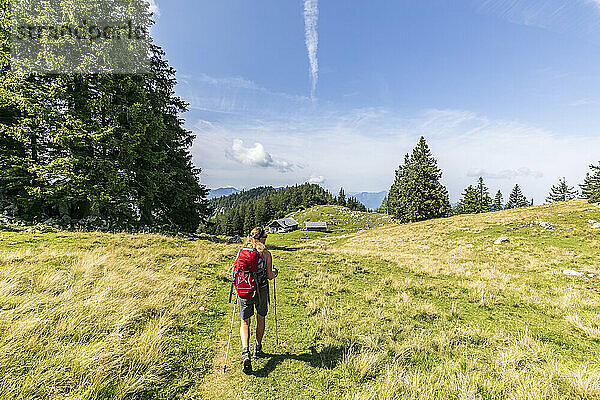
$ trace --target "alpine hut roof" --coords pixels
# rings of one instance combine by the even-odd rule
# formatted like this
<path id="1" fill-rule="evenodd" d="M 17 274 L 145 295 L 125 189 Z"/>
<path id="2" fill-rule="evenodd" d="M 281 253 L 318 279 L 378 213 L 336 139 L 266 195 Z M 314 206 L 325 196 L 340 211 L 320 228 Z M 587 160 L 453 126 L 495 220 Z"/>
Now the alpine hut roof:
<path id="1" fill-rule="evenodd" d="M 327 223 L 325 222 L 305 222 L 305 227 L 308 229 L 312 228 L 315 229 L 327 229 Z"/>
<path id="2" fill-rule="evenodd" d="M 269 227 L 278 226 L 285 227 L 283 228 L 298 226 L 298 222 L 289 216 L 288 218 L 284 218 L 275 220 L 268 225 Z"/>

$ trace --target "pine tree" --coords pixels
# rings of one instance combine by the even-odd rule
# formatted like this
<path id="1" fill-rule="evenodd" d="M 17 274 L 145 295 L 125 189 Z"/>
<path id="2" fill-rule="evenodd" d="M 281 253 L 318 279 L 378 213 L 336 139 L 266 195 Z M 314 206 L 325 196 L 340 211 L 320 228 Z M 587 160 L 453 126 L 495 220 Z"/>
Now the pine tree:
<path id="1" fill-rule="evenodd" d="M 223 220 L 234 218 L 236 211 L 242 217 L 244 234 L 249 233 L 251 229 L 257 226 L 264 226 L 274 219 L 283 217 L 291 212 L 317 205 L 328 204 L 337 204 L 335 199 L 329 192 L 317 185 L 311 184 L 305 184 L 274 190 L 268 190 L 257 196 L 244 195 L 241 199 L 235 196 L 230 199 L 225 199 L 215 204 L 221 204 L 220 212 L 214 214 L 208 224 L 202 224 L 214 228 L 213 233 L 218 233 Z"/>
<path id="2" fill-rule="evenodd" d="M 355 211 L 359 211 L 366 212 L 367 210 L 365 206 L 355 198 L 353 197 L 349 197 L 346 202 L 346 205 L 350 210 Z"/>
<path id="3" fill-rule="evenodd" d="M 485 185 L 482 177 L 479 177 L 478 183 L 476 188 L 477 192 L 477 200 L 478 200 L 477 204 L 478 208 L 476 212 L 479 213 L 488 212 L 492 210 L 492 200 L 489 194 L 488 188 Z"/>
<path id="4" fill-rule="evenodd" d="M 241 214 L 237 209 L 234 213 L 233 224 L 234 230 L 234 234 L 236 234 L 242 236 L 244 232 L 244 221 Z"/>
<path id="5" fill-rule="evenodd" d="M 274 217 L 274 211 L 273 206 L 271 200 L 271 195 L 266 195 L 264 203 L 266 220 L 260 224 L 260 226 L 264 226 L 268 224 Z"/>
<path id="6" fill-rule="evenodd" d="M 227 235 L 228 218 L 227 217 L 229 216 L 223 215 L 219 220 L 217 224 L 214 225 L 215 229 L 216 229 L 214 233 L 218 235 Z"/>
<path id="7" fill-rule="evenodd" d="M 505 207 L 507 209 L 526 207 L 530 205 L 530 203 L 526 197 L 523 194 L 518 184 L 516 184 L 511 193 L 509 197 L 509 200 Z"/>
<path id="8" fill-rule="evenodd" d="M 256 225 L 258 226 L 262 226 L 268 223 L 268 219 L 266 210 L 265 209 L 265 197 L 260 196 L 254 203 L 255 217 Z"/>
<path id="9" fill-rule="evenodd" d="M 345 194 L 343 187 L 341 187 L 337 199 L 337 204 L 341 206 L 346 206 L 347 204 Z"/>
<path id="10" fill-rule="evenodd" d="M 387 207 L 388 196 L 386 195 L 382 201 L 381 205 L 379 207 L 376 211 L 376 212 L 381 213 L 388 214 Z"/>
<path id="11" fill-rule="evenodd" d="M 546 203 L 551 203 L 569 201 L 575 199 L 577 196 L 577 192 L 573 187 L 569 188 L 564 177 L 560 179 L 558 185 L 553 185 L 549 194 L 549 195 L 546 199 Z"/>
<path id="12" fill-rule="evenodd" d="M 591 173 L 587 173 L 583 184 L 580 185 L 581 189 L 581 196 L 583 199 L 587 199 L 591 202 L 596 202 L 600 201 L 600 162 L 598 166 L 594 165 L 590 165 Z"/>
<path id="13" fill-rule="evenodd" d="M 248 235 L 255 226 L 254 219 L 254 205 L 252 202 L 248 202 L 243 214 L 244 216 L 244 235 Z"/>
<path id="14" fill-rule="evenodd" d="M 503 209 L 503 196 L 500 190 L 499 189 L 495 196 L 492 206 L 492 209 L 495 211 L 499 211 Z"/>
<path id="15" fill-rule="evenodd" d="M 455 213 L 459 214 L 480 213 L 492 211 L 492 200 L 489 195 L 489 191 L 485 185 L 482 177 L 479 177 L 476 187 L 471 186 L 467 187 L 463 193 L 462 198 L 455 210 Z"/>
<path id="16" fill-rule="evenodd" d="M 228 236 L 232 236 L 235 235 L 235 228 L 234 215 L 232 214 L 227 214 L 225 218 L 225 229 L 224 234 Z"/>
<path id="17" fill-rule="evenodd" d="M 465 190 L 462 195 L 461 199 L 456 207 L 455 212 L 457 214 L 464 214 L 479 213 L 481 208 L 479 196 L 479 191 L 470 185 Z"/>
<path id="18" fill-rule="evenodd" d="M 206 199 L 207 189 L 199 183 L 200 170 L 194 168 L 189 150 L 194 137 L 191 132 L 184 129 L 180 115 L 188 105 L 175 95 L 175 71 L 164 58 L 164 52 L 157 46 L 149 46 L 150 69 L 146 74 L 95 74 L 25 75 L 13 74 L 10 69 L 10 47 L 5 28 L 7 21 L 7 0 L 0 0 L 2 4 L 0 19 L 0 68 L 2 72 L 0 93 L 0 207 L 13 209 L 17 217 L 32 220 L 51 217 L 86 225 L 92 219 L 108 221 L 112 229 L 128 229 L 147 226 L 172 230 L 193 231 L 210 216 Z M 144 23 L 149 28 L 151 22 L 148 15 Z M 120 10 L 115 10 L 114 17 L 118 19 Z"/>
<path id="19" fill-rule="evenodd" d="M 410 156 L 408 153 L 405 157 L 404 164 L 399 166 L 394 183 L 390 189 L 387 202 L 389 213 L 402 222 L 412 222 L 447 216 L 451 210 L 448 194 L 446 189 L 440 182 L 442 174 L 426 142 L 422 136 Z"/>

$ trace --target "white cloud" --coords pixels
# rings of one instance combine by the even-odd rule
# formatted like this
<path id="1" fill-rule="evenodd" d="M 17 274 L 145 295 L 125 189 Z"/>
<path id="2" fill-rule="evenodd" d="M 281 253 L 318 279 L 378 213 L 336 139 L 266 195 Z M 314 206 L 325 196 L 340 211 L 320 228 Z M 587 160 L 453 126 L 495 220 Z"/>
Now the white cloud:
<path id="1" fill-rule="evenodd" d="M 244 117 L 230 116 L 213 119 L 204 116 L 192 129 L 197 135 L 192 151 L 196 165 L 202 168 L 203 183 L 216 187 L 224 186 L 251 187 L 263 185 L 282 186 L 305 182 L 308 176 L 299 168 L 300 163 L 316 173 L 309 177 L 316 181 L 326 176 L 322 184 L 335 194 L 341 185 L 349 192 L 388 190 L 394 179 L 394 171 L 403 160 L 405 154 L 412 151 L 420 135 L 425 136 L 443 174 L 443 182 L 448 187 L 452 201 L 456 202 L 465 187 L 475 183 L 476 177 L 483 176 L 491 191 L 496 192 L 499 188 L 506 195 L 517 182 L 529 198 L 534 197 L 538 203 L 544 200 L 552 184 L 564 175 L 572 186 L 581 183 L 590 164 L 599 162 L 596 149 L 600 148 L 600 136 L 579 136 L 555 133 L 515 121 L 494 120 L 466 110 L 427 110 L 405 115 L 386 109 L 359 109 L 347 111 L 309 111 L 302 109 L 296 114 L 286 114 L 273 118 L 263 115 Z M 233 153 L 232 142 L 237 139 L 256 145 L 250 146 L 239 144 L 237 156 L 223 157 L 224 152 Z M 260 166 L 250 175 L 246 174 L 248 165 Z M 279 157 L 269 156 L 266 149 Z"/>
<path id="2" fill-rule="evenodd" d="M 245 147 L 243 141 L 240 139 L 235 139 L 230 149 L 226 151 L 226 157 L 236 161 L 244 165 L 253 167 L 274 168 L 281 172 L 289 172 L 295 169 L 296 165 L 284 160 L 274 160 L 272 156 L 266 151 L 261 143 L 255 143 L 253 147 Z"/>
<path id="3" fill-rule="evenodd" d="M 308 181 L 309 183 L 314 184 L 322 184 L 326 181 L 325 180 L 324 176 L 320 175 L 316 176 L 318 175 L 313 174 Z"/>
<path id="4" fill-rule="evenodd" d="M 153 13 L 155 18 L 161 17 L 160 16 L 160 9 L 157 3 L 156 4 L 156 0 L 147 0 L 150 6 L 149 9 L 150 12 Z"/>
<path id="5" fill-rule="evenodd" d="M 318 38 L 317 25 L 319 12 L 318 5 L 318 0 L 305 0 L 304 5 L 305 33 L 305 41 L 310 64 L 311 84 L 311 99 L 314 99 L 318 77 L 318 70 L 319 70 L 317 54 L 318 48 Z"/>

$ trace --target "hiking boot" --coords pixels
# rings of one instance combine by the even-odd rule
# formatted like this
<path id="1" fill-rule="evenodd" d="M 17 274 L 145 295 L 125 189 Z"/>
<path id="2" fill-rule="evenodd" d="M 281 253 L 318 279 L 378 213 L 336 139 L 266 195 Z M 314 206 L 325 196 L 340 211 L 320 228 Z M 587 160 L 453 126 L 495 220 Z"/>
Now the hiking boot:
<path id="1" fill-rule="evenodd" d="M 244 348 L 242 355 L 243 371 L 243 372 L 248 373 L 252 372 L 251 360 L 250 353 L 248 348 Z"/>
<path id="2" fill-rule="evenodd" d="M 256 343 L 254 348 L 253 357 L 256 358 L 260 358 L 265 357 L 265 353 L 262 350 L 262 345 L 257 343 Z"/>

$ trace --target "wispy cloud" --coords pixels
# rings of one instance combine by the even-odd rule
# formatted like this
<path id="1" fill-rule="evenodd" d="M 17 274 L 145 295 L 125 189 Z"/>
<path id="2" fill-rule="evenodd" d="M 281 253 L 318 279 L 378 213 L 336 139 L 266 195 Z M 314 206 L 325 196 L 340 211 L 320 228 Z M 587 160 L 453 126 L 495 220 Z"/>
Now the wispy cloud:
<path id="1" fill-rule="evenodd" d="M 587 0 L 588 2 L 597 6 L 600 7 L 600 0 Z"/>
<path id="2" fill-rule="evenodd" d="M 316 176 L 318 175 L 313 174 L 309 179 L 308 182 L 312 184 L 322 184 L 326 181 L 325 180 L 324 176 L 320 175 Z"/>
<path id="3" fill-rule="evenodd" d="M 581 99 L 570 103 L 569 106 L 573 107 L 577 107 L 584 106 L 592 104 L 592 102 L 588 99 Z"/>
<path id="4" fill-rule="evenodd" d="M 600 30 L 598 26 L 596 13 L 590 13 L 587 9 L 589 5 L 600 7 L 600 0 L 577 0 L 573 1 L 555 0 L 473 0 L 479 7 L 481 11 L 512 23 L 544 29 L 565 34 L 566 33 L 574 34 L 587 40 L 597 40 Z"/>
<path id="5" fill-rule="evenodd" d="M 210 85 L 224 87 L 236 88 L 241 89 L 265 90 L 267 89 L 262 88 L 252 81 L 243 78 L 238 76 L 219 78 L 210 76 L 204 73 L 200 73 L 195 76 L 199 81 Z M 192 78 L 185 75 L 184 74 L 184 78 Z"/>
<path id="6" fill-rule="evenodd" d="M 261 143 L 255 143 L 253 147 L 245 147 L 243 141 L 240 139 L 235 139 L 230 149 L 226 150 L 226 157 L 236 161 L 244 165 L 254 167 L 273 168 L 283 173 L 292 171 L 297 167 L 293 164 L 284 160 L 275 160 L 265 149 Z"/>
<path id="7" fill-rule="evenodd" d="M 467 174 L 468 177 L 481 177 L 489 179 L 500 179 L 513 180 L 518 177 L 522 177 L 543 178 L 544 174 L 539 171 L 532 170 L 526 167 L 522 167 L 518 169 L 509 169 L 496 172 L 489 172 L 483 169 L 470 169 Z"/>
<path id="8" fill-rule="evenodd" d="M 316 88 L 318 80 L 318 70 L 319 70 L 317 54 L 318 48 L 318 36 L 317 27 L 319 11 L 318 6 L 318 0 L 305 0 L 304 5 L 305 33 L 305 40 L 310 64 L 311 86 L 311 99 L 314 100 Z"/>
<path id="9" fill-rule="evenodd" d="M 291 109 L 296 110 L 310 105 L 310 99 L 306 96 L 299 96 L 281 92 L 273 91 L 261 86 L 255 82 L 239 76 L 233 76 L 217 77 L 202 73 L 187 74 L 180 71 L 177 75 L 178 81 L 177 94 L 190 103 L 190 109 L 200 111 L 215 113 L 240 114 L 256 116 L 260 115 L 286 112 Z"/>

